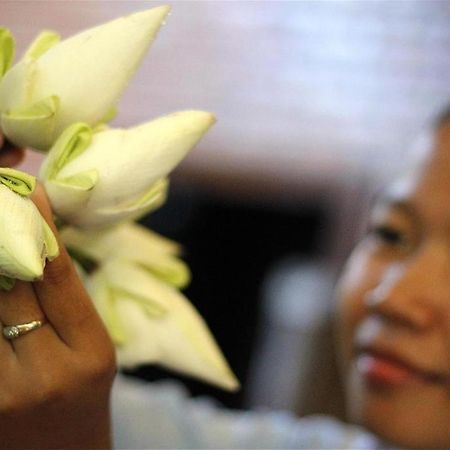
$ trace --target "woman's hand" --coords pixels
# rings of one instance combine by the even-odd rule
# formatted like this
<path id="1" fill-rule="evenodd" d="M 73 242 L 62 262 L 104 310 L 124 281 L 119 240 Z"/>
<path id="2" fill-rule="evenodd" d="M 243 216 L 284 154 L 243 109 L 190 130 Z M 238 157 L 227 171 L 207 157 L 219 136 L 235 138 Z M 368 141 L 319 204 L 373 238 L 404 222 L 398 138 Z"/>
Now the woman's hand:
<path id="1" fill-rule="evenodd" d="M 21 324 L 36 320 L 46 319 L 46 323 L 40 328 L 11 340 L 0 336 L 0 448 L 40 449 L 107 448 L 111 446 L 110 431 L 109 396 L 115 372 L 115 355 L 114 348 L 105 328 L 83 286 L 67 253 L 60 240 L 52 219 L 52 214 L 44 190 L 39 186 L 33 196 L 33 200 L 53 230 L 59 242 L 61 254 L 52 262 L 47 263 L 42 281 L 31 283 L 18 281 L 10 292 L 0 291 L 0 322 L 1 326 Z M 4 154 L 0 150 L 0 165 L 4 165 L 6 161 L 17 161 L 21 153 L 17 149 Z"/>
<path id="2" fill-rule="evenodd" d="M 20 148 L 15 147 L 5 140 L 1 132 L 0 133 L 0 167 L 10 167 L 18 165 L 22 160 L 25 154 L 25 150 Z"/>

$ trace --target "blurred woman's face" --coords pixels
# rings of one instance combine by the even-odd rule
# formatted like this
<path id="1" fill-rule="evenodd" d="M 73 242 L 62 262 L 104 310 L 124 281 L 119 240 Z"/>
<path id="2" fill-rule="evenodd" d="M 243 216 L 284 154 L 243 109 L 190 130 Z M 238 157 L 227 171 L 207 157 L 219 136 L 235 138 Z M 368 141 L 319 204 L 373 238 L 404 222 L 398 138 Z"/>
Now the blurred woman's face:
<path id="1" fill-rule="evenodd" d="M 354 251 L 345 269 L 338 287 L 339 308 L 338 321 L 338 343 L 346 382 L 348 410 L 352 419 L 364 425 L 385 439 L 401 446 L 421 448 L 450 448 L 450 121 L 436 133 L 432 148 L 416 169 L 385 192 L 374 207 L 366 235 Z"/>

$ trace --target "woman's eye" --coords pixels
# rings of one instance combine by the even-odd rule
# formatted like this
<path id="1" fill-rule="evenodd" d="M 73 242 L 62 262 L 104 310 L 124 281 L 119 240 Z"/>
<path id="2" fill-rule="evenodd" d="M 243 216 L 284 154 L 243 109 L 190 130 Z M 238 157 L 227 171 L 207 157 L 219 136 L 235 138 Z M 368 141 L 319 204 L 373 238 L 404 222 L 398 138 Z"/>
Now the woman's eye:
<path id="1" fill-rule="evenodd" d="M 370 230 L 370 234 L 376 237 L 381 243 L 386 245 L 405 248 L 409 247 L 410 243 L 405 234 L 401 231 L 392 227 L 388 226 L 375 226 Z"/>

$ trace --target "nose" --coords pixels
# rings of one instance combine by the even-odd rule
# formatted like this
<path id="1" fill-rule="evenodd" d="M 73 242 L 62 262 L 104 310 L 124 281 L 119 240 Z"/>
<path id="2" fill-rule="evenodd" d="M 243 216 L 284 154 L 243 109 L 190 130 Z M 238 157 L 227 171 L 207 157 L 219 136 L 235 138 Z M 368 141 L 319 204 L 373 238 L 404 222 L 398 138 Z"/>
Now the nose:
<path id="1" fill-rule="evenodd" d="M 365 305 L 369 311 L 376 313 L 391 321 L 418 330 L 426 329 L 442 314 L 441 307 L 446 301 L 450 306 L 450 274 L 448 257 L 444 254 L 438 246 L 434 248 L 424 249 L 419 253 L 403 261 L 398 261 L 389 265 L 382 273 L 379 283 L 376 288 L 368 292 L 365 297 Z"/>

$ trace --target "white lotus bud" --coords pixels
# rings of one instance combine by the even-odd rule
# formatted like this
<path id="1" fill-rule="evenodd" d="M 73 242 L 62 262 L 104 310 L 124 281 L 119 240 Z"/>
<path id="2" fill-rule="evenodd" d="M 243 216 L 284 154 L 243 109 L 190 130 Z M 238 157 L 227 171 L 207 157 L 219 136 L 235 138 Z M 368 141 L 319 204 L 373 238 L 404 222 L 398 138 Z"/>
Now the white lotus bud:
<path id="1" fill-rule="evenodd" d="M 166 284 L 138 265 L 114 259 L 107 262 L 90 277 L 90 294 L 116 345 L 119 365 L 130 368 L 143 364 L 154 363 L 185 374 L 196 377 L 227 390 L 237 390 L 239 383 L 230 369 L 205 323 L 196 310 L 177 289 Z"/>
<path id="2" fill-rule="evenodd" d="M 216 121 L 211 113 L 200 111 L 183 111 L 164 116 L 147 123 L 128 129 L 108 129 L 94 132 L 85 124 L 75 124 L 65 130 L 50 151 L 41 168 L 40 176 L 44 184 L 55 214 L 68 224 L 84 228 L 104 227 L 125 220 L 135 219 L 161 206 L 166 197 L 168 182 L 166 178 L 169 173 L 185 156 Z"/>
<path id="3" fill-rule="evenodd" d="M 31 176 L 13 169 L 0 168 L 0 202 L 2 206 L 0 210 L 0 287 L 5 288 L 11 288 L 14 284 L 14 279 L 19 279 L 27 281 L 33 281 L 42 278 L 46 259 L 52 260 L 58 256 L 59 252 L 57 242 L 51 230 L 35 205 L 28 196 L 33 192 L 35 185 L 35 179 Z"/>
<path id="4" fill-rule="evenodd" d="M 180 245 L 140 225 L 127 222 L 111 228 L 99 230 L 82 230 L 71 227 L 65 227 L 60 232 L 63 241 L 72 255 L 95 266 L 114 258 L 125 260 L 139 265 L 160 279 L 179 288 L 185 287 L 190 282 L 190 272 L 188 266 L 178 258 L 180 251 Z"/>
<path id="5" fill-rule="evenodd" d="M 22 60 L 8 70 L 0 82 L 0 127 L 9 140 L 19 146 L 29 146 L 41 151 L 47 151 L 65 128 L 74 123 L 82 121 L 93 126 L 111 118 L 111 111 L 115 109 L 118 99 L 144 56 L 170 9 L 167 5 L 136 13 L 87 30 L 60 42 L 54 33 L 45 32 L 39 36 L 27 52 Z M 2 68 L 0 56 L 0 79 Z M 0 32 L 0 45 L 3 36 Z"/>

